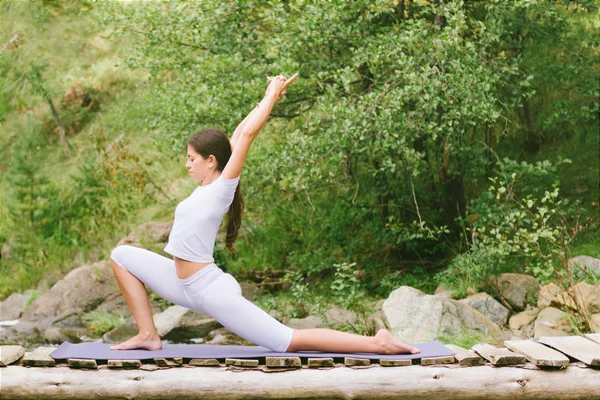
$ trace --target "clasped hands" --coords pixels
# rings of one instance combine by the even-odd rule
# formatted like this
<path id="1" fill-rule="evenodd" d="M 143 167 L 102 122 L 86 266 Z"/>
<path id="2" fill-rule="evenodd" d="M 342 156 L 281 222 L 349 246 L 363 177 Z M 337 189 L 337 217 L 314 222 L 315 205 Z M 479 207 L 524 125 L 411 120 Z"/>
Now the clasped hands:
<path id="1" fill-rule="evenodd" d="M 266 91 L 265 96 L 273 95 L 278 100 L 284 97 L 287 87 L 297 78 L 299 74 L 297 73 L 288 79 L 286 79 L 284 75 L 272 76 L 268 76 L 269 84 Z"/>

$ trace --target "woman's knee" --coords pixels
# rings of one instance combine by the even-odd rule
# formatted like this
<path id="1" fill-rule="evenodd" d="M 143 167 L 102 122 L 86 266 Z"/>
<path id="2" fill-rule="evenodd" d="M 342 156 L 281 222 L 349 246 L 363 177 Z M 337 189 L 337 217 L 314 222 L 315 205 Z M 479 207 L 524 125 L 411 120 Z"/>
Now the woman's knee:
<path id="1" fill-rule="evenodd" d="M 125 245 L 121 245 L 116 247 L 111 251 L 110 259 L 113 261 L 122 268 L 126 269 L 124 266 L 125 262 L 125 258 L 124 258 L 128 252 L 130 247 L 132 247 L 133 246 Z"/>

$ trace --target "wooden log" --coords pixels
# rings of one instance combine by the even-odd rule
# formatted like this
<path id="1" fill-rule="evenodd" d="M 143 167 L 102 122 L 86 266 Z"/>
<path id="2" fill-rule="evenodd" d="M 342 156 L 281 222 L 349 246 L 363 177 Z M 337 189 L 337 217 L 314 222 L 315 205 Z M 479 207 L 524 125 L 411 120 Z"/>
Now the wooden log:
<path id="1" fill-rule="evenodd" d="M 383 367 L 392 367 L 407 366 L 411 366 L 412 364 L 412 360 L 410 359 L 389 360 L 387 359 L 380 359 L 380 360 L 379 364 Z"/>
<path id="2" fill-rule="evenodd" d="M 485 364 L 485 360 L 472 350 L 468 350 L 456 345 L 449 344 L 444 345 L 449 348 L 456 353 L 453 357 L 458 361 L 459 365 L 468 366 L 476 366 Z"/>
<path id="3" fill-rule="evenodd" d="M 600 345 L 590 340 L 580 336 L 558 336 L 554 337 L 540 337 L 539 342 L 554 348 L 565 354 L 592 366 L 600 366 Z"/>
<path id="4" fill-rule="evenodd" d="M 57 348 L 51 347 L 38 347 L 33 351 L 25 354 L 22 360 L 22 365 L 32 367 L 55 367 L 55 360 L 48 355 Z"/>
<path id="5" fill-rule="evenodd" d="M 506 365 L 522 364 L 526 363 L 526 358 L 520 354 L 516 354 L 505 348 L 498 348 L 494 346 L 487 344 L 477 344 L 472 347 L 472 349 L 492 364 L 497 366 Z"/>
<path id="6" fill-rule="evenodd" d="M 585 337 L 599 344 L 600 344 L 600 333 L 597 333 L 593 334 L 585 334 Z"/>
<path id="7" fill-rule="evenodd" d="M 421 365 L 425 366 L 443 364 L 451 364 L 455 363 L 455 357 L 453 356 L 446 356 L 442 357 L 429 357 L 421 358 Z"/>
<path id="8" fill-rule="evenodd" d="M 267 367 L 274 368 L 299 368 L 302 366 L 301 362 L 300 357 L 266 357 L 265 363 Z"/>
<path id="9" fill-rule="evenodd" d="M 307 362 L 309 368 L 330 367 L 335 367 L 335 364 L 333 358 L 308 358 Z"/>
<path id="10" fill-rule="evenodd" d="M 4 367 L 20 359 L 25 353 L 24 347 L 19 345 L 5 345 L 0 347 L 0 367 Z"/>
<path id="11" fill-rule="evenodd" d="M 289 398 L 300 399 L 367 399 L 371 400 L 404 398 L 414 400 L 492 399 L 509 400 L 598 399 L 598 371 L 592 368 L 570 368 L 559 370 L 512 368 L 497 368 L 487 365 L 475 368 L 424 367 L 415 365 L 402 368 L 400 373 L 396 368 L 386 368 L 375 365 L 365 369 L 335 368 L 324 370 L 305 368 L 291 370 L 284 373 L 266 374 L 262 371 L 250 369 L 242 373 L 221 368 L 171 368 L 152 371 L 138 370 L 117 370 L 105 368 L 89 371 L 61 367 L 49 368 L 24 368 L 14 364 L 2 369 L 1 400 L 39 399 L 50 400 L 92 399 L 96 400 L 133 399 L 197 398 L 208 399 L 243 399 L 250 398 L 273 399 Z"/>
<path id="12" fill-rule="evenodd" d="M 513 341 L 505 341 L 504 343 L 507 348 L 516 353 L 524 355 L 530 362 L 539 367 L 556 367 L 565 368 L 569 366 L 570 362 L 568 358 L 561 353 L 539 343 L 529 340 L 517 340 Z"/>

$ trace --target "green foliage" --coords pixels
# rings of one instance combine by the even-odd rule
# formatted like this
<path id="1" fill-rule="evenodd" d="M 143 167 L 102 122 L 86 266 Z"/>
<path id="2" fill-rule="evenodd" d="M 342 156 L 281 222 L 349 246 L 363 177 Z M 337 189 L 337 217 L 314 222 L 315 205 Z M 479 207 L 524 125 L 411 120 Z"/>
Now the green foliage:
<path id="1" fill-rule="evenodd" d="M 491 344 L 491 338 L 479 331 L 472 330 L 466 329 L 461 329 L 460 333 L 455 335 L 440 335 L 437 339 L 441 342 L 445 344 L 453 344 L 462 347 L 466 349 L 471 349 L 474 345 L 479 344 Z"/>
<path id="2" fill-rule="evenodd" d="M 117 312 L 107 312 L 93 311 L 84 315 L 83 318 L 86 322 L 86 326 L 89 331 L 94 334 L 100 336 L 118 326 L 124 324 L 128 322 L 126 318 Z"/>
<path id="3" fill-rule="evenodd" d="M 395 271 L 383 277 L 380 282 L 380 286 L 377 291 L 378 295 L 385 298 L 394 290 L 402 286 L 410 286 L 432 295 L 438 284 L 438 283 L 433 274 L 429 273 L 423 268 L 418 266 L 409 271 Z"/>

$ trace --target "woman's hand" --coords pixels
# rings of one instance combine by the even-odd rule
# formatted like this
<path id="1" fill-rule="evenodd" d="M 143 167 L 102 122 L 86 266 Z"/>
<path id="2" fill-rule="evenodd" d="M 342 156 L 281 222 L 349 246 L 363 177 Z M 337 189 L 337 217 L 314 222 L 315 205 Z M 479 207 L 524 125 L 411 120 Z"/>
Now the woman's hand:
<path id="1" fill-rule="evenodd" d="M 287 87 L 297 78 L 299 74 L 297 73 L 288 79 L 285 78 L 285 76 L 281 75 L 274 77 L 269 76 L 268 79 L 270 83 L 266 91 L 265 96 L 272 96 L 279 100 L 284 97 Z"/>

